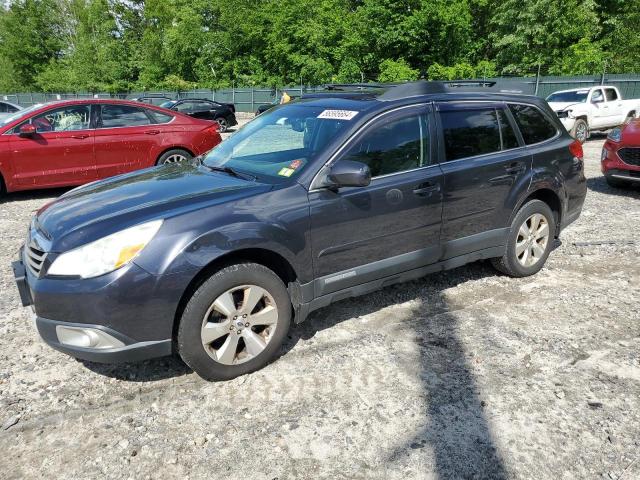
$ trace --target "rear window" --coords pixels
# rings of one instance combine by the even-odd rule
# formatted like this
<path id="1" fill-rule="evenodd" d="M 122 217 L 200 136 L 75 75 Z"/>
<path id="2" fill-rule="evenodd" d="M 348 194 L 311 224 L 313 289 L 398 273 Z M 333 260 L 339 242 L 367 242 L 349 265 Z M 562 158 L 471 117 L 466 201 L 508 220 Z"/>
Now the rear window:
<path id="1" fill-rule="evenodd" d="M 146 125 L 150 124 L 149 118 L 143 109 L 125 105 L 103 105 L 101 111 L 101 117 L 99 125 L 100 128 L 109 128 L 126 127 Z"/>
<path id="2" fill-rule="evenodd" d="M 496 152 L 501 150 L 501 137 L 497 114 L 494 108 L 487 109 L 446 111 L 440 112 L 445 146 L 446 160 L 448 161 Z"/>
<path id="3" fill-rule="evenodd" d="M 551 138 L 555 136 L 557 132 L 556 128 L 542 113 L 538 108 L 528 105 L 514 104 L 510 104 L 509 107 L 514 116 L 523 138 L 527 145 L 538 143 Z"/>
<path id="4" fill-rule="evenodd" d="M 163 113 L 153 110 L 147 110 L 147 113 L 150 114 L 153 119 L 155 124 L 162 124 L 170 122 L 174 117 L 171 115 Z"/>

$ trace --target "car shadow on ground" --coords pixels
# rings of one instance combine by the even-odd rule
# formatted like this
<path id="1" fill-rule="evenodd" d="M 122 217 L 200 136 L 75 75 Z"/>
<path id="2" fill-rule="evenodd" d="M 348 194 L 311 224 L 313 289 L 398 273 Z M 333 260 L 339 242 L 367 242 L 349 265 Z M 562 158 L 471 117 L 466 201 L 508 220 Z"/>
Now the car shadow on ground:
<path id="1" fill-rule="evenodd" d="M 47 200 L 52 198 L 56 198 L 70 190 L 73 187 L 67 187 L 65 188 L 60 188 L 44 189 L 32 190 L 13 192 L 1 195 L 0 196 L 0 204 L 4 203 L 37 200 Z"/>
<path id="2" fill-rule="evenodd" d="M 390 448 L 384 463 L 391 465 L 402 463 L 403 458 L 418 449 L 425 449 L 425 458 L 422 475 L 435 471 L 437 478 L 481 478 L 502 479 L 508 477 L 486 417 L 486 401 L 481 398 L 464 346 L 458 334 L 458 320 L 455 310 L 462 307 L 451 305 L 443 292 L 464 282 L 478 280 L 497 274 L 487 262 L 478 262 L 449 271 L 430 275 L 421 279 L 388 287 L 379 292 L 342 301 L 312 313 L 307 321 L 293 328 L 289 338 L 283 347 L 283 354 L 294 347 L 300 339 L 310 339 L 318 332 L 350 319 L 370 314 L 389 306 L 413 300 L 410 313 L 390 320 L 403 323 L 412 331 L 419 350 L 419 365 L 415 368 L 417 381 L 421 383 L 425 404 L 424 419 L 415 424 L 426 425 L 408 433 L 406 440 Z M 428 451 L 432 451 L 432 457 L 427 457 Z"/>
<path id="3" fill-rule="evenodd" d="M 597 177 L 592 177 L 587 179 L 587 186 L 589 190 L 600 193 L 625 197 L 640 199 L 640 182 L 635 184 L 631 184 L 621 187 L 613 187 L 607 184 L 604 176 L 599 176 Z"/>

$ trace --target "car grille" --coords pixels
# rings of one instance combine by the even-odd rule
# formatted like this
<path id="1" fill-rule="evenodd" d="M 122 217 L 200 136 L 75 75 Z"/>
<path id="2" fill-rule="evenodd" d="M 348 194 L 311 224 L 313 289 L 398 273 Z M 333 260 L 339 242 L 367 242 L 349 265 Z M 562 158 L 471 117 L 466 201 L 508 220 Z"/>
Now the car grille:
<path id="1" fill-rule="evenodd" d="M 37 245 L 32 241 L 27 245 L 25 245 L 25 259 L 28 267 L 31 272 L 35 275 L 39 277 L 42 270 L 47 253 L 39 249 Z"/>
<path id="2" fill-rule="evenodd" d="M 626 163 L 630 165 L 640 166 L 640 148 L 630 148 L 626 147 L 618 150 L 618 154 L 622 160 Z"/>

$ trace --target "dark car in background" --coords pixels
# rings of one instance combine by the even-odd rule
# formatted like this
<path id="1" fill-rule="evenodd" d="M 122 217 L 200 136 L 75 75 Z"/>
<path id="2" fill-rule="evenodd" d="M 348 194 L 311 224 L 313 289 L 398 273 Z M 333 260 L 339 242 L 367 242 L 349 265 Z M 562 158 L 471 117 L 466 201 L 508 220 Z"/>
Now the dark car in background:
<path id="1" fill-rule="evenodd" d="M 0 121 L 18 111 L 23 109 L 22 107 L 14 103 L 4 100 L 0 100 Z"/>
<path id="2" fill-rule="evenodd" d="M 235 115 L 235 105 L 228 103 L 221 103 L 205 99 L 183 99 L 164 102 L 161 106 L 190 116 L 196 118 L 216 121 L 220 126 L 220 132 L 226 132 L 229 128 L 237 125 L 237 121 Z"/>
<path id="3" fill-rule="evenodd" d="M 222 140 L 216 124 L 157 107 L 129 101 L 91 99 L 62 101 L 39 104 L 17 112 L 0 121 L 0 192 L 80 185 L 111 176 L 166 163 L 181 162 L 210 150 Z"/>
<path id="4" fill-rule="evenodd" d="M 26 242 L 13 268 L 23 305 L 34 307 L 39 334 L 53 347 L 80 359 L 105 362 L 131 361 L 177 353 L 204 379 L 228 379 L 259 369 L 276 356 L 292 322 L 301 323 L 310 312 L 339 300 L 482 259 L 490 259 L 497 270 L 514 277 L 532 276 L 543 267 L 562 230 L 579 217 L 587 191 L 581 142 L 573 140 L 543 99 L 484 88 L 475 93 L 440 82 L 415 82 L 369 92 L 341 92 L 314 96 L 272 108 L 195 162 L 128 174 L 75 189 L 39 210 L 31 222 Z"/>
<path id="5" fill-rule="evenodd" d="M 165 95 L 159 94 L 150 94 L 134 98 L 133 101 L 145 103 L 157 106 L 161 106 L 162 104 L 173 100 L 172 98 Z"/>

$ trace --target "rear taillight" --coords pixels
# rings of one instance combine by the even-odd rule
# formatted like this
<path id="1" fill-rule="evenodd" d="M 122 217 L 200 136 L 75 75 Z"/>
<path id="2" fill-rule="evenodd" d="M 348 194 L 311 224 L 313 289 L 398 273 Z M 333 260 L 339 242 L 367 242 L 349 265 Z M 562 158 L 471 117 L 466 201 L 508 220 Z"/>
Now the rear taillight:
<path id="1" fill-rule="evenodd" d="M 582 145 L 580 141 L 576 140 L 571 144 L 570 143 L 569 149 L 570 153 L 575 157 L 581 159 L 584 157 Z"/>
<path id="2" fill-rule="evenodd" d="M 216 122 L 214 121 L 212 126 L 208 127 L 206 130 L 211 133 L 216 134 L 214 133 L 219 133 L 220 129 L 220 125 Z"/>

